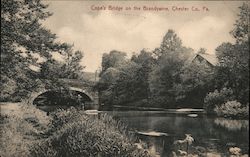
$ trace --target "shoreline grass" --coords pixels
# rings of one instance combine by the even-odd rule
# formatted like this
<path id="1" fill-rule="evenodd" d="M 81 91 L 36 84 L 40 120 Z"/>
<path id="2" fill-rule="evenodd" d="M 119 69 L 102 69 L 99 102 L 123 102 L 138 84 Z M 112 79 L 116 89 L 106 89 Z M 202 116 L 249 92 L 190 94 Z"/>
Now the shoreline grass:
<path id="1" fill-rule="evenodd" d="M 125 126 L 120 121 L 115 121 L 112 117 L 105 114 L 98 116 L 84 114 L 83 110 L 79 110 L 72 108 L 65 110 L 59 110 L 47 116 L 46 113 L 33 106 L 23 104 L 19 109 L 19 114 L 14 114 L 10 113 L 6 114 L 1 114 L 1 125 L 3 126 L 1 130 L 1 145 L 0 156 L 7 157 L 49 157 L 68 157 L 72 156 L 76 157 L 78 156 L 85 157 L 122 157 L 150 157 L 152 156 L 146 148 L 138 148 L 138 144 L 134 138 L 133 140 L 133 135 L 129 135 Z M 138 143 L 142 146 L 144 144 Z"/>

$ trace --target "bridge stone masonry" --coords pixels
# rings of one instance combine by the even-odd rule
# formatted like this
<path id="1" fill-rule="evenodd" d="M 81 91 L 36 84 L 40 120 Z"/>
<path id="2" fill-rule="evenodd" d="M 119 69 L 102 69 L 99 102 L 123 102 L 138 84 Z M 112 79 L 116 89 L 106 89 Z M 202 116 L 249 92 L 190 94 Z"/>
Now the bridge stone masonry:
<path id="1" fill-rule="evenodd" d="M 98 109 L 99 107 L 99 101 L 98 92 L 94 87 L 95 83 L 72 79 L 61 79 L 60 82 L 68 89 L 68 93 L 63 97 L 59 90 L 50 90 L 43 88 L 39 89 L 39 92 L 33 92 L 30 96 L 29 100 L 29 104 L 32 104 L 43 110 L 44 107 L 49 108 L 47 107 L 57 108 L 74 106 L 81 106 L 88 109 Z M 70 99 L 66 99 L 69 98 L 70 96 Z"/>

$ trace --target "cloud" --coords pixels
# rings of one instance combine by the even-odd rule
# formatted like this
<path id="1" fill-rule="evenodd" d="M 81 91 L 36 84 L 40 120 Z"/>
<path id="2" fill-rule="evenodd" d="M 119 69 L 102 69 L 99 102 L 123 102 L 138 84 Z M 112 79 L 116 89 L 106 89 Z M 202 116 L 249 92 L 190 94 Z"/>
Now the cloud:
<path id="1" fill-rule="evenodd" d="M 226 22 L 224 20 L 217 17 L 210 16 L 206 16 L 201 19 L 197 20 L 195 20 L 185 23 L 178 31 L 179 36 L 183 39 L 183 44 L 184 44 L 193 48 L 197 50 L 198 49 L 202 47 L 206 48 L 207 49 L 209 53 L 214 53 L 214 49 L 227 39 L 228 41 L 232 41 L 232 39 L 229 34 L 229 33 L 225 32 L 225 30 L 228 30 L 228 26 Z"/>
<path id="2" fill-rule="evenodd" d="M 155 12 L 149 12 L 131 13 L 107 11 L 93 12 L 86 12 L 79 10 L 76 18 L 71 19 L 70 17 L 75 15 L 65 14 L 66 19 L 64 20 L 69 22 L 63 22 L 54 17 L 54 21 L 61 22 L 55 29 L 60 40 L 74 45 L 75 48 L 84 52 L 84 57 L 82 64 L 86 66 L 86 71 L 95 71 L 101 64 L 102 53 L 107 53 L 114 49 L 117 50 L 127 52 L 130 56 L 133 51 L 137 53 L 144 48 L 151 50 L 158 47 L 168 29 L 174 29 L 182 40 L 184 45 L 193 48 L 197 50 L 202 47 L 206 48 L 209 53 L 214 53 L 214 49 L 223 42 L 227 41 L 231 42 L 233 40 L 229 34 L 233 21 L 232 17 L 227 19 L 223 16 L 216 16 L 216 13 L 211 14 L 195 15 L 190 13 L 190 16 L 185 13 L 168 13 L 162 14 Z M 53 27 L 53 19 L 47 23 L 51 27 Z M 60 17 L 62 17 L 63 12 L 61 12 Z"/>
<path id="3" fill-rule="evenodd" d="M 133 52 L 138 52 L 144 48 L 153 49 L 160 45 L 163 36 L 169 26 L 168 22 L 161 17 L 157 15 L 151 14 L 145 14 L 138 17 L 133 17 L 129 20 L 130 17 L 126 17 L 131 15 L 115 14 L 112 12 L 103 12 L 95 16 L 88 14 L 82 14 L 82 18 L 81 18 L 79 23 L 82 29 L 74 29 L 70 27 L 63 27 L 59 29 L 58 34 L 60 40 L 68 42 L 72 44 L 73 43 L 76 49 L 81 49 L 84 53 L 84 57 L 83 64 L 87 66 L 85 70 L 90 71 L 93 69 L 96 69 L 98 64 L 100 66 L 102 53 L 107 53 L 113 49 L 123 51 L 128 53 L 129 56 Z"/>

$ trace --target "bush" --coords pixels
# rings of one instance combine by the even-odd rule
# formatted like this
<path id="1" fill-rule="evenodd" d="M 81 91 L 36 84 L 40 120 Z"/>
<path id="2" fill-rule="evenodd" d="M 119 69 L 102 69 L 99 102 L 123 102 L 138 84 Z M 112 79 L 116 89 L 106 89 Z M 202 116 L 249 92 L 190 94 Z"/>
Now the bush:
<path id="1" fill-rule="evenodd" d="M 214 110 L 217 114 L 218 116 L 231 117 L 248 117 L 249 115 L 249 105 L 248 105 L 245 107 L 242 106 L 242 104 L 236 101 L 229 101 L 221 105 L 216 106 Z"/>
<path id="2" fill-rule="evenodd" d="M 72 108 L 65 110 L 59 110 L 53 113 L 48 117 L 44 112 L 37 109 L 33 106 L 25 106 L 19 108 L 16 114 L 1 115 L 1 127 L 0 156 L 9 157 L 66 157 L 76 156 L 87 157 L 92 157 L 96 156 L 105 157 L 150 157 L 150 153 L 146 149 L 138 147 L 138 145 L 144 145 L 141 143 L 134 145 L 135 141 L 132 135 L 127 132 L 127 128 L 120 122 L 105 114 L 93 115 L 86 115 L 83 110 L 79 110 Z"/>
<path id="3" fill-rule="evenodd" d="M 32 156 L 46 157 L 49 156 L 60 157 L 64 156 L 67 157 L 73 156 L 76 157 L 93 157 L 97 156 L 104 157 L 146 157 L 151 156 L 143 149 L 139 149 L 134 145 L 134 141 L 128 137 L 127 130 L 121 123 L 114 120 L 109 116 L 105 114 L 97 115 L 86 115 L 83 111 L 79 111 L 73 108 L 66 110 L 62 110 L 55 112 L 51 115 L 53 118 L 52 125 L 53 131 L 53 135 L 47 139 L 32 148 Z"/>
<path id="4" fill-rule="evenodd" d="M 204 108 L 206 112 L 210 114 L 214 114 L 215 112 L 214 113 L 214 108 L 218 105 L 220 105 L 228 101 L 230 101 L 234 100 L 234 97 L 232 89 L 223 88 L 222 90 L 219 90 L 221 91 L 216 90 L 213 92 L 208 93 L 204 100 Z"/>

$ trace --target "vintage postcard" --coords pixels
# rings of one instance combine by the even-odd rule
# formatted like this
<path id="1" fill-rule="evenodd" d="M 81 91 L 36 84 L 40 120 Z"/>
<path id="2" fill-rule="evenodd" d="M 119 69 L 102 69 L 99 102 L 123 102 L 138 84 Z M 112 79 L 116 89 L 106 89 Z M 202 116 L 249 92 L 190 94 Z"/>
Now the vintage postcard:
<path id="1" fill-rule="evenodd" d="M 143 1 L 129 0 L 125 1 L 51 0 L 1 0 L 1 74 L 0 125 L 1 129 L 0 140 L 0 157 L 7 157 L 249 157 L 249 24 L 250 14 L 249 1 L 159 1 L 151 0 Z"/>

